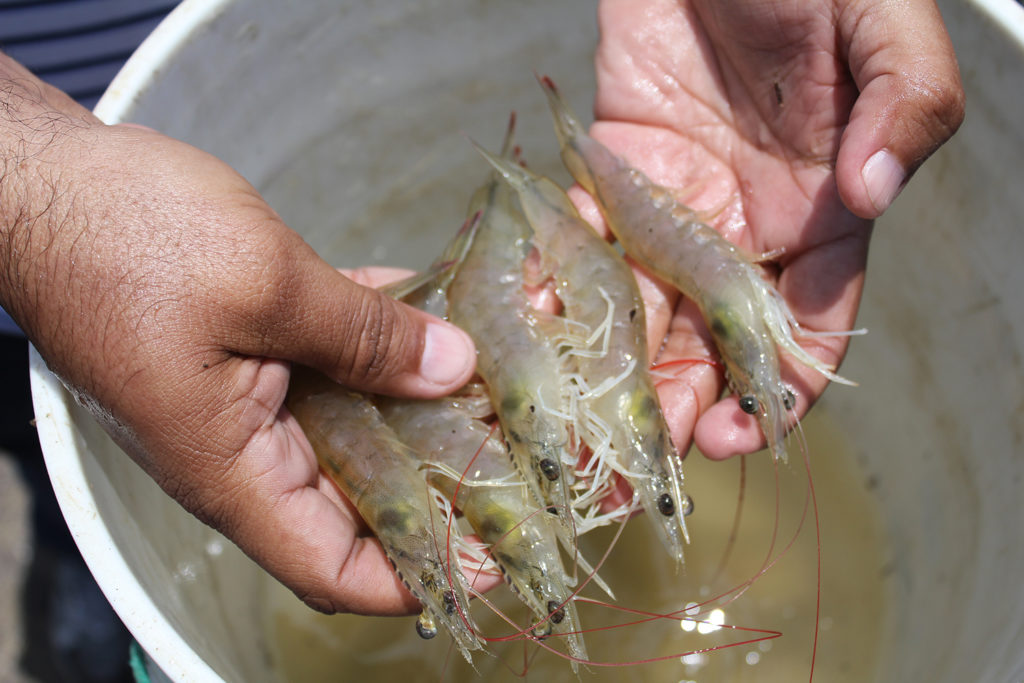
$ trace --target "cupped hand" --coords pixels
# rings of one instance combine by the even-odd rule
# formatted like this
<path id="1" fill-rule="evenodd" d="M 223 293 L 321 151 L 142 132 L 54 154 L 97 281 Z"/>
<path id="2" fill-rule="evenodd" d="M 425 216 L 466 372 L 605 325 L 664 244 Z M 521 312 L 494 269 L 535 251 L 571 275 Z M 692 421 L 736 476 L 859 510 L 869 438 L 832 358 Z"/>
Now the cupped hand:
<path id="1" fill-rule="evenodd" d="M 658 183 L 677 190 L 685 203 L 702 212 L 722 234 L 752 254 L 772 255 L 766 269 L 802 327 L 817 331 L 845 331 L 853 326 L 862 290 L 872 220 L 887 208 L 915 169 L 957 130 L 963 116 L 963 94 L 953 51 L 935 3 L 925 0 L 900 3 L 781 0 L 602 0 L 599 11 L 600 41 L 596 57 L 597 91 L 592 134 Z M 674 379 L 661 383 L 660 392 L 677 447 L 683 451 L 691 439 L 707 457 L 722 458 L 763 448 L 764 439 L 754 418 L 742 412 L 735 397 L 720 398 L 725 382 L 719 369 L 700 360 L 714 359 L 713 346 L 696 306 L 637 267 L 647 304 L 653 358 Z M 783 376 L 798 396 L 796 415 L 804 415 L 828 383 L 821 375 L 795 362 L 784 362 Z M 840 336 L 798 340 L 814 355 L 835 366 L 843 359 L 849 339 Z M 597 226 L 603 225 L 594 204 L 577 193 L 583 214 Z"/>
<path id="2" fill-rule="evenodd" d="M 103 125 L 65 97 L 16 70 L 12 98 L 0 115 L 5 154 L 3 197 L 2 303 L 21 325 L 48 364 L 131 457 L 190 512 L 220 531 L 315 609 L 392 615 L 417 611 L 419 606 L 397 579 L 381 549 L 350 504 L 320 472 L 310 446 L 293 417 L 283 408 L 291 362 L 311 366 L 349 387 L 398 396 L 427 397 L 447 394 L 468 380 L 476 366 L 472 341 L 456 328 L 353 282 L 320 259 L 267 205 L 242 177 L 211 155 L 147 129 Z"/>

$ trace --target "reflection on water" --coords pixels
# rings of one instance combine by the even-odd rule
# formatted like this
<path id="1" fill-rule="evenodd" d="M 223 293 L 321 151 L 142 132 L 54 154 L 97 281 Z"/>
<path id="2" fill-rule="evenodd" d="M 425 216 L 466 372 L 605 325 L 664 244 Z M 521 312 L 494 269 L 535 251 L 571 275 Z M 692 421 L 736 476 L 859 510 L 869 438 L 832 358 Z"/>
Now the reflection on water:
<path id="1" fill-rule="evenodd" d="M 591 585 L 581 594 L 594 600 L 577 604 L 592 665 L 581 670 L 581 680 L 694 681 L 788 681 L 808 679 L 815 639 L 818 557 L 814 518 L 808 503 L 807 478 L 796 447 L 791 444 L 792 464 L 775 469 L 766 453 L 747 457 L 744 471 L 738 458 L 726 463 L 712 463 L 695 453 L 685 463 L 687 486 L 696 503 L 685 570 L 677 573 L 643 519 L 629 523 L 601 572 L 617 595 L 613 605 Z M 425 642 L 415 634 L 414 618 L 329 617 L 312 612 L 283 590 L 274 589 L 268 629 L 277 669 L 288 681 L 355 680 L 370 676 L 416 680 L 516 680 L 525 672 L 539 679 L 572 679 L 568 662 L 536 644 L 519 640 L 490 643 L 491 656 L 477 652 L 471 669 L 444 636 Z M 811 454 L 821 529 L 821 584 L 815 679 L 823 681 L 866 681 L 874 678 L 882 613 L 884 546 L 880 522 L 862 474 L 827 417 L 819 409 L 804 425 Z M 484 634 L 497 639 L 516 631 L 478 602 L 473 615 Z M 487 598 L 523 627 L 528 617 L 524 608 L 501 587 Z M 586 536 L 580 543 L 589 560 L 598 561 L 613 537 L 615 529 L 605 529 Z M 565 652 L 554 636 L 544 645 Z"/>

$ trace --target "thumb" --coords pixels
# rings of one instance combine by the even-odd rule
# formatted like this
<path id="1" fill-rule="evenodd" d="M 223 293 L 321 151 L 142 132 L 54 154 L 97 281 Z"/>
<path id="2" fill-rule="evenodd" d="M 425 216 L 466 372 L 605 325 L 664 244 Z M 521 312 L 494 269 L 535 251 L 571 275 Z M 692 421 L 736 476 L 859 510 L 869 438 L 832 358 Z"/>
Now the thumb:
<path id="1" fill-rule="evenodd" d="M 321 259 L 303 242 L 293 253 L 293 264 L 287 268 L 288 275 L 278 277 L 261 310 L 261 331 L 253 348 L 238 350 L 254 355 L 281 358 L 317 369 L 341 384 L 359 390 L 389 395 L 427 398 L 447 394 L 463 385 L 473 375 L 476 360 L 475 347 L 467 334 L 453 325 L 395 300 L 374 289 L 357 284 Z"/>
<path id="2" fill-rule="evenodd" d="M 914 171 L 957 130 L 964 117 L 964 95 L 953 48 L 936 5 L 930 0 L 915 0 L 905 3 L 850 3 L 839 20 L 841 39 L 848 47 L 849 68 L 860 92 L 840 144 L 836 169 L 838 189 L 843 202 L 855 215 L 871 219 L 881 215 L 896 197 Z"/>

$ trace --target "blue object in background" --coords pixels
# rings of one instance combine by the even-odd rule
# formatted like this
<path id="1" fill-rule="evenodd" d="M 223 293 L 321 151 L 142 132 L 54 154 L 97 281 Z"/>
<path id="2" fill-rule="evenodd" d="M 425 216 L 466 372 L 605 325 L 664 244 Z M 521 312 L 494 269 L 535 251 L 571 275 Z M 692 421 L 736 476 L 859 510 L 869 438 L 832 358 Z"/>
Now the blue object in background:
<path id="1" fill-rule="evenodd" d="M 27 2 L 23 0 L 0 0 L 0 49 L 21 63 L 43 80 L 59 88 L 91 110 L 107 86 L 133 51 L 176 4 L 177 0 L 58 0 Z"/>
<path id="2" fill-rule="evenodd" d="M 4 310 L 0 306 L 0 335 L 7 335 L 18 336 L 22 335 L 22 331 Z"/>

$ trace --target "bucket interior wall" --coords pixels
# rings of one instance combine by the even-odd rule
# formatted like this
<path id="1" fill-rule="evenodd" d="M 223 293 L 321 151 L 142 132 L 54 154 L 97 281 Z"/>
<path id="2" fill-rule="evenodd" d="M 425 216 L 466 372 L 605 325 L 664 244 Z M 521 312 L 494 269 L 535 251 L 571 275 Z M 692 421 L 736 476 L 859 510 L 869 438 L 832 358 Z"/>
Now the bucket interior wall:
<path id="1" fill-rule="evenodd" d="M 854 453 L 863 485 L 867 480 L 885 527 L 886 614 L 880 626 L 880 680 L 1005 681 L 1024 676 L 1024 543 L 1020 543 L 1024 386 L 1020 352 L 1024 347 L 1024 272 L 1018 263 L 1024 244 L 1019 218 L 1024 214 L 1024 134 L 1013 113 L 1024 111 L 1024 51 L 1020 37 L 1000 21 L 1024 15 L 1015 3 L 940 2 L 958 52 L 968 97 L 968 118 L 957 136 L 924 166 L 875 230 L 860 322 L 870 333 L 854 339 L 843 373 L 860 381 L 859 389 L 833 387 L 821 401 Z M 519 110 L 519 137 L 533 167 L 565 181 L 534 72 L 552 74 L 580 113 L 587 113 L 594 88 L 591 62 L 597 33 L 593 2 L 433 0 L 414 2 L 306 1 L 283 12 L 275 2 L 208 2 L 196 27 L 138 92 L 111 93 L 99 109 L 109 119 L 144 123 L 226 159 L 264 193 L 272 206 L 330 262 L 341 267 L 381 263 L 422 269 L 464 217 L 465 201 L 484 169 L 464 135 L 496 148 L 511 108 Z M 106 528 L 128 568 L 155 605 L 156 615 L 114 603 L 130 628 L 145 619 L 164 619 L 213 672 L 229 680 L 274 681 L 259 594 L 268 585 L 264 574 L 233 546 L 183 512 L 125 457 L 38 363 L 33 378 L 47 459 L 66 514 L 88 516 Z M 53 464 L 70 457 L 79 462 L 89 486 L 70 495 Z M 166 670 L 181 671 L 168 649 L 148 635 L 140 642 Z M 119 590 L 89 561 L 108 597 Z M 175 15 L 181 23 L 202 4 L 186 2 Z"/>

